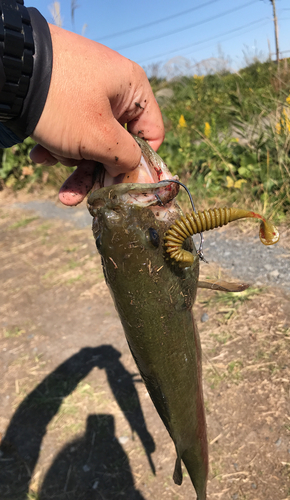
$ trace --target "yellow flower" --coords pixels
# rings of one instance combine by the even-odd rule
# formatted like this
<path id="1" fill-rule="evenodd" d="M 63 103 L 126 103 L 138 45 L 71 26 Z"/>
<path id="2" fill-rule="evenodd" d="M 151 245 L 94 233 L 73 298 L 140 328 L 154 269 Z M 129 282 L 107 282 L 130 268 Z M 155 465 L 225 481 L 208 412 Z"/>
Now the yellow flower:
<path id="1" fill-rule="evenodd" d="M 179 126 L 180 128 L 184 128 L 187 127 L 187 124 L 183 114 L 182 114 L 179 119 Z"/>
<path id="2" fill-rule="evenodd" d="M 23 166 L 22 168 L 22 172 L 23 176 L 29 176 L 33 174 L 34 172 L 33 168 L 30 164 L 30 166 Z"/>
<path id="3" fill-rule="evenodd" d="M 286 129 L 290 132 L 290 122 L 289 115 L 285 108 L 283 108 L 284 119 L 283 122 L 284 122 L 283 124 Z"/>
<path id="4" fill-rule="evenodd" d="M 199 76 L 195 74 L 194 73 L 193 78 L 198 81 L 203 81 L 204 77 L 204 75 Z"/>
<path id="5" fill-rule="evenodd" d="M 276 123 L 275 127 L 276 129 L 276 133 L 280 135 L 282 131 L 285 133 L 290 132 L 290 116 L 289 111 L 285 108 L 284 107 L 281 116 L 280 121 Z M 290 100 L 290 95 L 289 97 L 289 102 Z"/>
<path id="6" fill-rule="evenodd" d="M 226 177 L 227 183 L 226 187 L 229 188 L 233 187 L 234 186 L 234 182 L 232 178 L 228 176 Z"/>
<path id="7" fill-rule="evenodd" d="M 208 138 L 210 137 L 211 133 L 211 127 L 209 123 L 207 122 L 205 122 L 204 133 L 204 135 Z"/>
<path id="8" fill-rule="evenodd" d="M 233 182 L 235 181 L 230 177 L 228 176 L 226 177 L 227 183 L 226 187 L 228 188 L 232 188 L 233 187 L 237 189 L 241 189 L 242 184 L 248 182 L 244 179 L 241 179 L 237 181 Z"/>
<path id="9" fill-rule="evenodd" d="M 290 106 L 290 93 L 289 95 L 286 99 L 287 104 Z"/>
<path id="10" fill-rule="evenodd" d="M 238 189 L 241 189 L 242 184 L 248 182 L 244 179 L 241 179 L 239 180 L 234 183 L 234 187 Z"/>
<path id="11" fill-rule="evenodd" d="M 13 188 L 16 183 L 17 182 L 15 177 L 12 175 L 10 175 L 6 181 L 5 183 L 8 188 Z"/>

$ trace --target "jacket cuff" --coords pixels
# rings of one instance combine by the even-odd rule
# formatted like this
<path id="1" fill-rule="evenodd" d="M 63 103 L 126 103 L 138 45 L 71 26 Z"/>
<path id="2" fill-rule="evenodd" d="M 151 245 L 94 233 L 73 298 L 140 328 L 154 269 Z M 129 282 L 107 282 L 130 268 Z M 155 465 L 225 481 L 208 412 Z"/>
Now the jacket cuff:
<path id="1" fill-rule="evenodd" d="M 8 148 L 14 146 L 14 145 L 22 142 L 22 140 L 17 136 L 9 129 L 2 123 L 0 123 L 0 148 Z"/>

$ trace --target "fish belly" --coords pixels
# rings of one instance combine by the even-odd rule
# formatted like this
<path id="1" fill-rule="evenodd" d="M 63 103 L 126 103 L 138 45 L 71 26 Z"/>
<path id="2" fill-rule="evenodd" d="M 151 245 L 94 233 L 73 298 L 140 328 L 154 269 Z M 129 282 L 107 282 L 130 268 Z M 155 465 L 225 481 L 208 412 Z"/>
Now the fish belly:
<path id="1" fill-rule="evenodd" d="M 163 251 L 147 254 L 144 248 L 133 248 L 128 260 L 123 237 L 121 246 L 103 257 L 104 273 L 125 331 L 129 346 L 151 398 L 176 447 L 177 457 L 174 479 L 177 484 L 181 484 L 182 480 L 180 461 L 182 459 L 187 469 L 197 493 L 199 500 L 206 500 L 205 494 L 208 468 L 206 429 L 203 400 L 201 370 L 201 351 L 198 331 L 192 313 L 192 307 L 196 292 L 198 276 L 196 270 L 174 268 L 171 263 L 164 260 Z M 128 234 L 128 242 L 134 241 L 133 235 Z"/>

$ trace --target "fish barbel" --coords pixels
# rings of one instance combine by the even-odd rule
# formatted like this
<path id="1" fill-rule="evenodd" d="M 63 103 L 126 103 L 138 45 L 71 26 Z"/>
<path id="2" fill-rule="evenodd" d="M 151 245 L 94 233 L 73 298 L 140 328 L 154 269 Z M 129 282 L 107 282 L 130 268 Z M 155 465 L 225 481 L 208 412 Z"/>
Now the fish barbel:
<path id="1" fill-rule="evenodd" d="M 175 445 L 177 456 L 173 477 L 175 483 L 182 484 L 181 459 L 185 465 L 197 494 L 197 500 L 206 500 L 206 489 L 208 470 L 208 453 L 202 385 L 201 350 L 199 335 L 192 312 L 197 290 L 199 270 L 199 258 L 191 239 L 186 242 L 186 248 L 192 255 L 193 261 L 189 267 L 182 267 L 164 256 L 164 234 L 182 213 L 175 199 L 179 186 L 172 182 L 158 184 L 157 182 L 172 178 L 164 163 L 145 141 L 136 139 L 142 150 L 141 184 L 133 178 L 133 182 L 109 185 L 100 189 L 100 176 L 88 200 L 89 210 L 93 217 L 93 231 L 102 261 L 105 279 L 109 287 L 122 323 L 129 346 L 151 398 Z M 123 182 L 132 180 L 133 173 L 127 175 Z M 148 177 L 148 172 L 152 183 L 144 182 Z"/>

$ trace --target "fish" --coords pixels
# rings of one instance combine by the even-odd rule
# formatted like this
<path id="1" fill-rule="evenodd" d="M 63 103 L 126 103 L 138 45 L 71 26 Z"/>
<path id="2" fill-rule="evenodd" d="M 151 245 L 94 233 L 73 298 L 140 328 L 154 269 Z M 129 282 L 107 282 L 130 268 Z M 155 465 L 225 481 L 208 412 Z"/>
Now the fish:
<path id="1" fill-rule="evenodd" d="M 181 267 L 164 254 L 164 235 L 182 212 L 175 199 L 179 189 L 179 185 L 170 181 L 171 175 L 162 159 L 141 139 L 136 138 L 142 153 L 140 179 L 151 182 L 136 182 L 135 173 L 123 175 L 123 179 L 109 180 L 99 164 L 99 173 L 95 186 L 88 199 L 88 206 L 93 219 L 93 232 L 98 250 L 101 256 L 105 280 L 109 288 L 122 324 L 129 347 L 154 405 L 175 445 L 176 459 L 172 480 L 179 486 L 182 482 L 182 460 L 187 470 L 199 500 L 206 500 L 206 491 L 208 472 L 208 448 L 202 384 L 202 371 L 200 338 L 192 310 L 197 291 L 199 271 L 199 257 L 191 238 L 186 243 L 186 247 L 193 257 L 193 264 L 187 267 Z"/>
<path id="2" fill-rule="evenodd" d="M 249 286 L 244 283 L 231 283 L 224 281 L 199 281 L 199 261 L 203 256 L 201 247 L 197 252 L 191 235 L 216 228 L 238 219 L 247 217 L 260 219 L 260 238 L 263 244 L 270 245 L 279 241 L 279 233 L 273 224 L 255 212 L 232 208 L 212 209 L 184 215 L 176 200 L 180 183 L 177 177 L 173 177 L 163 161 L 144 140 L 135 137 L 142 154 L 139 167 L 132 172 L 111 179 L 103 165 L 98 164 L 94 187 L 88 199 L 88 207 L 93 219 L 93 232 L 101 258 L 105 280 L 109 288 L 122 324 L 129 347 L 153 403 L 175 445 L 176 455 L 173 479 L 176 484 L 181 485 L 183 476 L 181 461 L 185 465 L 196 493 L 198 500 L 207 500 L 208 460 L 208 447 L 202 383 L 202 357 L 200 339 L 193 313 L 193 309 L 198 287 L 227 292 L 241 292 Z"/>

